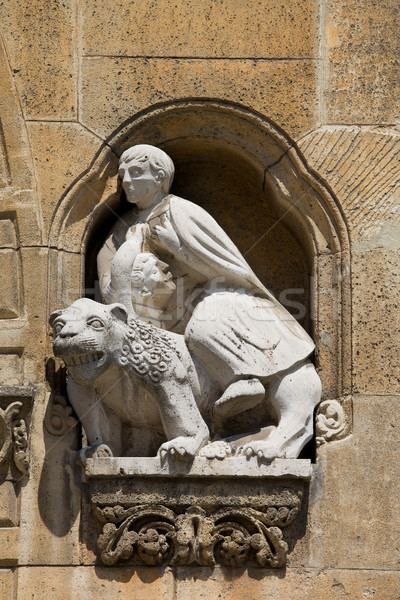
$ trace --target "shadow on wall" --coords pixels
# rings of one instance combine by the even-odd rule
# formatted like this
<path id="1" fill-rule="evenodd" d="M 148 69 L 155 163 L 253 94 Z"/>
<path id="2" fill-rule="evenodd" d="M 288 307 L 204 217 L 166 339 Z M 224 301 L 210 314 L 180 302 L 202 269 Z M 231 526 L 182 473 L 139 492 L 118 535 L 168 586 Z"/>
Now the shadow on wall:
<path id="1" fill-rule="evenodd" d="M 43 432 L 45 447 L 45 455 L 39 483 L 38 498 L 38 504 L 41 517 L 47 528 L 57 537 L 65 537 L 71 530 L 80 512 L 81 492 L 80 470 L 74 464 L 76 457 L 76 451 L 79 447 L 81 438 L 81 428 L 67 400 L 65 387 L 66 373 L 63 367 L 57 368 L 54 358 L 49 358 L 46 367 L 47 380 L 51 390 L 43 425 Z"/>

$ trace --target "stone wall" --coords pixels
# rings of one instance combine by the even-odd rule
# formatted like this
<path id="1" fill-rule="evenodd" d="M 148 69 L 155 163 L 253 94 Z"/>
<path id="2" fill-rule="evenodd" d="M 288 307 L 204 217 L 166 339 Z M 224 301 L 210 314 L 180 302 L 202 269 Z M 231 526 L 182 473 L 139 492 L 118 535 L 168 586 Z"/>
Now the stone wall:
<path id="1" fill-rule="evenodd" d="M 304 0 L 276 2 L 269 0 L 147 0 L 5 0 L 1 2 L 0 97 L 0 421 L 6 423 L 13 402 L 19 429 L 6 453 L 0 454 L 0 598 L 17 600 L 57 598 L 81 600 L 93 597 L 182 600 L 187 598 L 362 599 L 393 600 L 400 597 L 399 444 L 400 353 L 399 348 L 400 235 L 399 48 L 397 0 L 370 3 L 366 0 Z M 324 400 L 336 400 L 343 411 L 343 427 L 336 437 L 308 451 L 317 456 L 299 537 L 290 547 L 287 567 L 275 570 L 198 567 L 100 567 L 82 535 L 86 492 L 74 463 L 73 452 L 79 448 L 81 434 L 65 398 L 64 373 L 52 356 L 48 314 L 85 294 L 96 294 L 93 255 L 120 209 L 116 160 L 129 143 L 141 141 L 165 147 L 177 163 L 176 191 L 206 207 L 222 223 L 261 278 L 279 296 L 289 289 L 303 290 L 296 299 L 308 307 L 302 321 L 317 342 L 316 360 L 324 385 Z M 0 442 L 4 450 L 8 425 L 1 425 Z M 29 473 L 24 472 L 22 453 L 29 459 Z"/>

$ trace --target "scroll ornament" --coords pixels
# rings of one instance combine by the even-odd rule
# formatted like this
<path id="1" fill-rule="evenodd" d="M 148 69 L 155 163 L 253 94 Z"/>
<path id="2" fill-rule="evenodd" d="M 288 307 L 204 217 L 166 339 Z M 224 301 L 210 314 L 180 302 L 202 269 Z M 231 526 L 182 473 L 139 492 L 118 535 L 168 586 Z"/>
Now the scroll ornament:
<path id="1" fill-rule="evenodd" d="M 249 564 L 261 567 L 279 568 L 285 564 L 288 546 L 283 537 L 281 528 L 291 525 L 298 513 L 300 502 L 293 505 L 281 506 L 267 506 L 265 510 L 261 511 L 245 507 L 225 507 L 209 514 L 200 506 L 190 506 L 180 515 L 163 505 L 124 507 L 120 505 L 104 506 L 95 506 L 94 511 L 98 520 L 104 524 L 102 533 L 98 539 L 98 548 L 101 562 L 109 566 L 126 561 L 133 564 L 159 565 L 163 564 L 212 566 L 218 563 L 225 566 L 238 567 Z"/>
<path id="2" fill-rule="evenodd" d="M 330 441 L 334 441 L 340 439 L 346 435 L 347 423 L 344 409 L 340 403 L 337 400 L 331 399 L 321 402 L 319 407 L 316 419 L 316 442 L 318 446 Z"/>

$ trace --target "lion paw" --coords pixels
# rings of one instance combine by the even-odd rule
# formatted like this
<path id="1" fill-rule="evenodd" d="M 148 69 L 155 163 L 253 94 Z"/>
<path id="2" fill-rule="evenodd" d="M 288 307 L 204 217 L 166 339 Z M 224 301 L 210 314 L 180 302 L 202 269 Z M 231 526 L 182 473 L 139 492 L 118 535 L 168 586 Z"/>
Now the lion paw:
<path id="1" fill-rule="evenodd" d="M 230 456 L 234 453 L 233 449 L 230 444 L 222 440 L 212 442 L 203 447 L 198 455 L 210 459 L 216 459 L 222 460 Z"/>
<path id="2" fill-rule="evenodd" d="M 158 453 L 163 461 L 168 456 L 174 459 L 181 460 L 190 460 L 195 456 L 202 444 L 198 439 L 191 437 L 179 436 L 161 445 L 158 452 Z"/>
<path id="3" fill-rule="evenodd" d="M 88 458 L 105 458 L 114 457 L 111 448 L 107 444 L 103 443 L 99 443 L 87 447 L 80 450 L 78 456 L 78 461 L 83 465 Z"/>
<path id="4" fill-rule="evenodd" d="M 246 444 L 240 448 L 238 453 L 244 455 L 249 458 L 255 456 L 260 459 L 268 461 L 271 461 L 279 457 L 283 457 L 284 452 L 283 454 L 282 450 L 273 444 L 267 441 L 254 441 Z"/>

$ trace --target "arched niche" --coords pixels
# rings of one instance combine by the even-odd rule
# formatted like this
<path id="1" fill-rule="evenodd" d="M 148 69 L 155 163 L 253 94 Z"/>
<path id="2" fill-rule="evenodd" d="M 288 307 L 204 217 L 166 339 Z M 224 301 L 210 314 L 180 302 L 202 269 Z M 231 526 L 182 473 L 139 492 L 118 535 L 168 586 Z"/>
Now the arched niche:
<path id="1" fill-rule="evenodd" d="M 89 168 L 61 200 L 53 220 L 50 235 L 50 246 L 54 248 L 49 269 L 53 292 L 50 296 L 50 309 L 67 305 L 77 298 L 93 291 L 85 289 L 85 261 L 86 257 L 88 287 L 93 288 L 95 255 L 116 218 L 124 212 L 123 194 L 117 174 L 118 158 L 127 147 L 139 143 L 147 143 L 162 147 L 172 158 L 177 167 L 173 191 L 203 206 L 218 220 L 239 247 L 260 278 L 295 314 L 299 307 L 289 305 L 287 300 L 304 304 L 307 309 L 302 321 L 316 342 L 317 350 L 315 359 L 322 379 L 325 398 L 340 398 L 351 392 L 350 367 L 351 346 L 350 335 L 350 264 L 348 232 L 343 215 L 332 193 L 307 166 L 295 145 L 282 131 L 265 118 L 243 107 L 223 102 L 191 100 L 157 106 L 134 116 L 108 139 Z"/>

